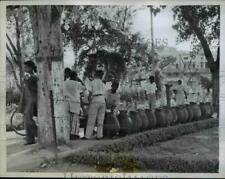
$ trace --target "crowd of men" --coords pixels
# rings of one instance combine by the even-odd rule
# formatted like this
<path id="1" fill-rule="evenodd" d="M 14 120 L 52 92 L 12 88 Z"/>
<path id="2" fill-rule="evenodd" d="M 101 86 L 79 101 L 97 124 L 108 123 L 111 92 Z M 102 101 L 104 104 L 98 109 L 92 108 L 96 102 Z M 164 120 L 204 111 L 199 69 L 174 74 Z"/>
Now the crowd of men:
<path id="1" fill-rule="evenodd" d="M 100 70 L 96 70 L 93 77 L 89 76 L 84 82 L 79 78 L 76 72 L 68 68 L 64 69 L 64 95 L 67 118 L 70 122 L 70 140 L 80 139 L 80 135 L 79 131 L 80 127 L 80 113 L 87 116 L 86 128 L 84 136 L 82 139 L 90 139 L 95 138 L 99 139 L 103 138 L 103 127 L 106 111 L 110 112 L 116 115 L 119 113 L 120 97 L 120 93 L 118 92 L 119 82 L 114 80 L 111 81 L 111 87 L 107 88 L 103 80 L 104 71 Z M 33 116 L 37 116 L 37 84 L 38 78 L 36 74 L 37 69 L 33 61 L 25 61 L 24 66 L 25 74 L 23 82 L 24 86 L 18 112 L 23 114 L 24 118 L 26 134 L 26 141 L 25 145 L 35 144 L 35 138 L 37 135 L 37 127 L 33 118 Z M 157 88 L 154 76 L 150 76 L 143 87 L 148 104 L 148 108 L 154 110 L 156 107 L 156 94 Z M 176 89 L 172 89 L 173 93 L 171 101 L 172 105 L 180 105 L 184 104 L 187 97 L 187 90 L 179 79 Z M 97 133 L 95 130 L 97 127 Z"/>

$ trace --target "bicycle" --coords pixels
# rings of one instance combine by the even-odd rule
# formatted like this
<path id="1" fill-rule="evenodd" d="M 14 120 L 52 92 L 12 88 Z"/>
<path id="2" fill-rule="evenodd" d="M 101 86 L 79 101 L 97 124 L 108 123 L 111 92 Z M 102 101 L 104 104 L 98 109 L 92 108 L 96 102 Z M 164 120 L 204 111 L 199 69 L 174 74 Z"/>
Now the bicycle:
<path id="1" fill-rule="evenodd" d="M 18 109 L 16 108 L 13 112 L 10 119 L 10 125 L 14 132 L 19 135 L 24 136 L 26 136 L 25 131 L 23 132 L 22 133 L 21 129 L 24 129 L 24 123 L 23 119 L 19 119 L 20 120 L 21 120 L 23 121 L 18 124 L 20 125 L 16 125 L 19 127 L 15 127 L 17 126 L 13 124 L 17 123 L 15 121 L 17 120 L 18 121 L 18 117 L 22 118 L 21 117 L 21 116 L 16 115 L 19 113 L 17 113 Z"/>

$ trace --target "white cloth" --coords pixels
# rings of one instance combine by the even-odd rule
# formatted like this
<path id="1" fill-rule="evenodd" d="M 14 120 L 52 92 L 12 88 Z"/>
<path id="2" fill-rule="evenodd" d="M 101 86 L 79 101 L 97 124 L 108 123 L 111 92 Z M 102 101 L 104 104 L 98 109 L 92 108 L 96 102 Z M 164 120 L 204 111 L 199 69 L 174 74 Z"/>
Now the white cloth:
<path id="1" fill-rule="evenodd" d="M 97 79 L 93 79 L 95 80 L 91 81 L 90 86 L 90 90 L 92 93 L 92 95 L 103 94 L 105 94 L 106 89 L 105 84 L 101 81 L 103 80 Z"/>
<path id="2" fill-rule="evenodd" d="M 179 105 L 183 105 L 185 102 L 185 96 L 186 88 L 182 85 L 177 85 L 176 90 L 177 90 L 176 99 L 176 104 Z"/>
<path id="3" fill-rule="evenodd" d="M 80 93 L 84 91 L 86 89 L 85 86 L 83 86 L 80 82 L 72 80 L 66 80 L 64 83 L 64 93 L 66 100 L 76 102 L 80 102 Z"/>
<path id="4" fill-rule="evenodd" d="M 146 82 L 144 85 L 144 90 L 145 90 L 147 94 L 151 94 L 156 92 L 157 89 L 156 84 L 155 82 L 151 83 L 150 82 Z"/>
<path id="5" fill-rule="evenodd" d="M 90 86 L 90 91 L 92 95 L 92 102 L 98 102 L 105 103 L 105 96 L 104 96 L 106 91 L 105 84 L 101 81 L 103 80 L 97 79 L 93 79 L 95 80 L 91 81 Z M 102 94 L 101 96 L 96 96 L 94 95 L 99 95 Z"/>

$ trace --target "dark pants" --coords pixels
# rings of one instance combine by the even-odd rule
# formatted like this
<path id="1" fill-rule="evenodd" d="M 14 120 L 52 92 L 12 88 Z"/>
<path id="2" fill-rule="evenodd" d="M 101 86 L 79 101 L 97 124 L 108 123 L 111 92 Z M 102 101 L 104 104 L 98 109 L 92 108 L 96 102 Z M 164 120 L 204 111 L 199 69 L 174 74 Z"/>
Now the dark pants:
<path id="1" fill-rule="evenodd" d="M 26 140 L 28 143 L 32 143 L 35 142 L 35 138 L 37 135 L 37 127 L 35 121 L 33 120 L 34 112 L 34 105 L 27 105 L 25 109 L 24 115 L 24 119 L 26 134 Z"/>

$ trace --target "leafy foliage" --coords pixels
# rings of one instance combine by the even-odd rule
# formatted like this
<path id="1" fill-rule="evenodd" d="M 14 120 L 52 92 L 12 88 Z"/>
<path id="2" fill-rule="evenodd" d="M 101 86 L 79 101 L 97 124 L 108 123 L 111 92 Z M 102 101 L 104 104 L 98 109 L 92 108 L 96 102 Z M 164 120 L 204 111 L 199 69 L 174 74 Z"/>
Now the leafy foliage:
<path id="1" fill-rule="evenodd" d="M 130 30 L 132 23 L 132 19 L 138 9 L 134 9 L 133 7 L 123 6 L 85 6 L 73 7 L 67 6 L 64 11 L 65 17 L 62 24 L 62 31 L 64 35 L 65 39 L 65 45 L 71 42 L 73 46 L 75 54 L 78 60 L 77 64 L 81 67 L 95 63 L 94 61 L 90 62 L 89 54 L 95 53 L 100 54 L 103 52 L 108 55 L 102 54 L 105 58 L 107 55 L 107 60 L 99 60 L 109 67 L 106 68 L 110 71 L 117 70 L 123 70 L 113 72 L 115 73 L 119 72 L 119 74 L 124 72 L 126 66 L 129 65 L 133 66 L 142 63 L 147 66 L 148 63 L 151 62 L 151 57 L 148 45 L 149 46 L 148 42 L 144 40 L 139 33 L 132 33 Z M 86 67 L 86 70 L 90 71 L 90 67 Z M 117 69 L 120 65 L 122 67 Z M 114 69 L 114 65 L 117 66 Z M 77 15 L 75 19 L 75 14 Z M 118 57 L 113 57 L 115 55 Z"/>
<path id="2" fill-rule="evenodd" d="M 213 5 L 213 6 L 208 5 L 206 6 L 177 6 L 172 9 L 174 13 L 174 19 L 178 22 L 172 27 L 179 32 L 177 42 L 180 42 L 188 40 L 192 40 L 193 46 L 193 50 L 196 54 L 202 47 L 197 36 L 184 16 L 183 8 L 190 8 L 191 10 L 189 13 L 190 17 L 191 15 L 195 21 L 195 25 L 200 28 L 203 35 L 207 41 L 207 43 L 211 46 L 215 46 L 219 45 L 220 29 L 220 7 L 218 6 Z"/>
<path id="3" fill-rule="evenodd" d="M 202 88 L 209 89 L 213 87 L 212 79 L 211 81 L 209 78 L 202 76 L 201 77 L 201 85 L 204 87 Z"/>

